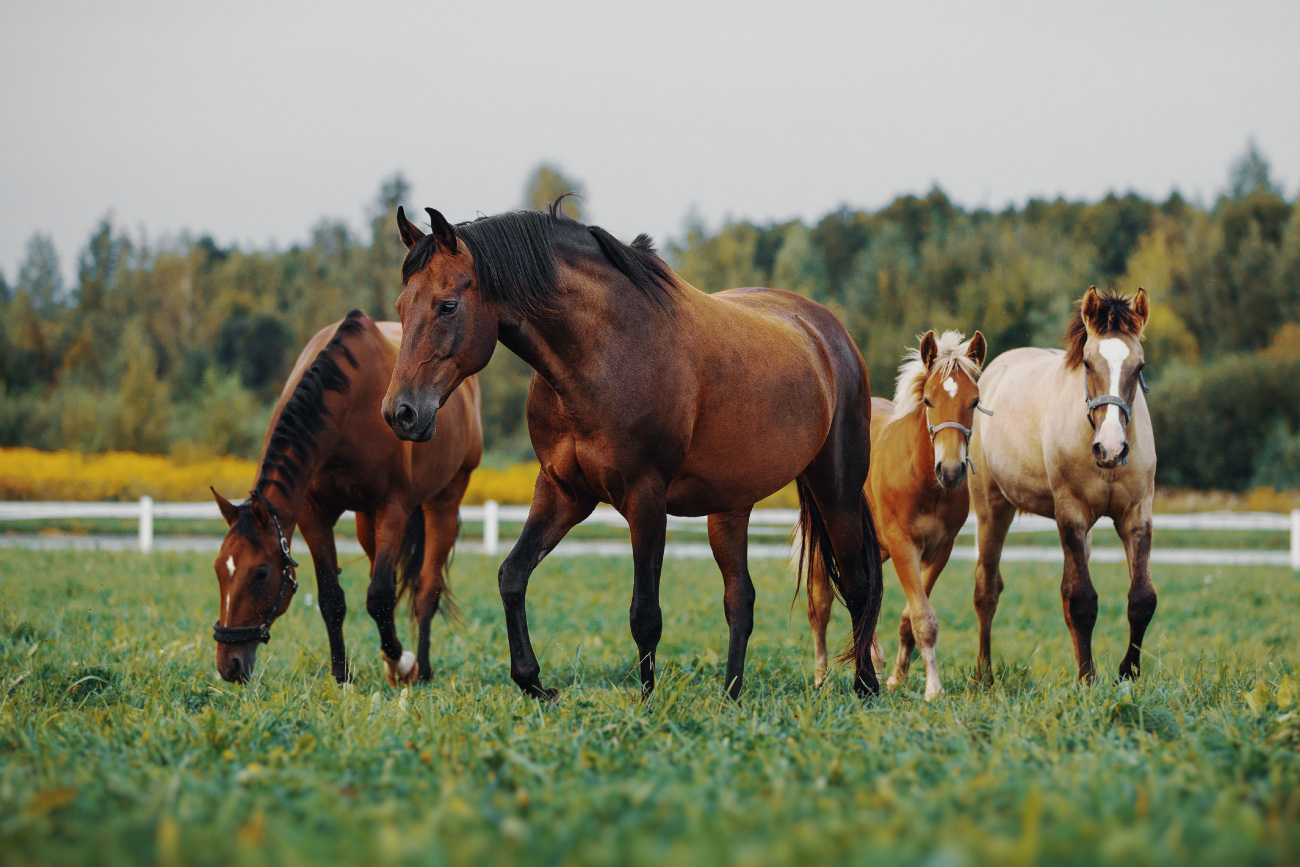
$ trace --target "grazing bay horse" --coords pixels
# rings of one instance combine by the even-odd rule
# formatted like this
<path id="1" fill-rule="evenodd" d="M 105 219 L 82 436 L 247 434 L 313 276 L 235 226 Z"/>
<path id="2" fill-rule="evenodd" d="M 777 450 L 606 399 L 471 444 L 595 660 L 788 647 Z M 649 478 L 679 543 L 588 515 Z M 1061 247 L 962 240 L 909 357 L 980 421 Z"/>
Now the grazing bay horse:
<path id="1" fill-rule="evenodd" d="M 1064 340 L 1065 350 L 1022 348 L 1001 354 L 988 367 L 981 381 L 982 402 L 997 414 L 977 426 L 970 451 L 981 472 L 970 481 L 977 519 L 979 557 L 975 573 L 974 603 L 979 622 L 978 677 L 992 683 L 991 626 L 1003 584 L 998 565 L 1008 529 L 1018 510 L 1055 519 L 1065 559 L 1061 590 L 1064 617 L 1073 641 L 1080 681 L 1092 681 L 1096 674 L 1090 642 L 1097 615 L 1097 595 L 1089 574 L 1090 530 L 1100 516 L 1111 517 L 1125 549 L 1131 580 L 1128 598 L 1129 644 L 1118 671 L 1122 679 L 1140 675 L 1142 641 L 1158 602 L 1149 572 L 1156 459 L 1150 416 L 1144 397 L 1142 337 L 1149 314 L 1148 295 L 1140 288 L 1132 299 L 1091 287 L 1078 302 Z"/>
<path id="2" fill-rule="evenodd" d="M 379 406 L 394 366 L 402 328 L 395 322 L 374 322 L 355 309 L 345 319 L 320 331 L 303 350 L 277 404 L 264 446 L 257 480 L 248 500 L 236 505 L 212 491 L 229 528 L 214 564 L 220 588 L 220 617 L 214 626 L 217 670 L 226 681 L 242 682 L 252 675 L 258 645 L 269 640 L 271 623 L 288 609 L 298 583 L 289 549 L 295 527 L 300 529 L 312 556 L 317 578 L 319 606 L 329 637 L 332 673 L 340 684 L 350 679 L 343 634 L 346 605 L 340 582 L 333 528 L 344 510 L 356 511 L 356 534 L 372 566 L 366 607 L 378 627 L 382 658 L 388 680 L 393 686 L 430 678 L 429 623 L 436 612 L 455 613 L 445 570 L 457 534 L 459 505 L 482 452 L 479 390 L 473 377 L 448 395 L 438 437 L 424 446 L 399 441 L 383 421 Z M 403 650 L 393 620 L 399 597 L 408 590 L 418 629 L 417 654 Z"/>
<path id="3" fill-rule="evenodd" d="M 874 527 L 863 493 L 870 456 L 869 385 L 864 362 L 844 327 L 827 308 L 790 292 L 753 288 L 708 295 L 690 286 L 667 266 L 644 234 L 627 246 L 603 230 L 566 218 L 552 206 L 551 213 L 512 212 L 453 226 L 432 208 L 430 233 L 423 233 L 398 212 L 399 232 L 408 249 L 398 307 L 405 330 L 383 412 L 399 438 L 421 441 L 433 435 L 442 408 L 461 380 L 486 366 L 498 340 L 535 369 L 526 408 L 531 441 L 541 465 L 529 516 L 499 575 L 514 681 L 528 695 L 545 698 L 556 693 L 543 687 L 528 631 L 525 597 L 530 575 L 548 552 L 601 501 L 612 504 L 629 522 L 634 562 L 629 618 L 645 696 L 653 690 L 662 619 L 659 597 L 667 514 L 708 517 L 708 538 L 724 579 L 723 605 L 730 631 L 725 684 L 732 698 L 739 697 L 756 596 L 747 565 L 747 525 L 753 504 L 797 479 L 805 550 L 829 573 L 852 615 L 856 691 L 863 696 L 879 689 L 869 654 L 881 597 L 881 567 Z"/>
<path id="4" fill-rule="evenodd" d="M 873 454 L 866 492 L 879 532 L 882 561 L 892 557 L 906 599 L 899 627 L 900 643 L 895 668 L 886 685 L 897 689 L 905 682 L 914 649 L 919 644 L 926 671 L 925 699 L 929 701 L 944 692 L 936 656 L 938 623 L 928 596 L 950 556 L 956 538 L 969 513 L 969 493 L 965 485 L 969 442 L 980 397 L 978 382 L 987 344 L 978 330 L 968 342 L 959 332 L 949 331 L 937 339 L 931 330 L 910 350 L 899 372 L 894 401 L 872 398 L 871 435 Z M 834 600 L 825 575 L 814 563 L 807 578 L 808 615 L 815 643 L 815 682 L 820 685 L 827 671 L 826 630 Z"/>

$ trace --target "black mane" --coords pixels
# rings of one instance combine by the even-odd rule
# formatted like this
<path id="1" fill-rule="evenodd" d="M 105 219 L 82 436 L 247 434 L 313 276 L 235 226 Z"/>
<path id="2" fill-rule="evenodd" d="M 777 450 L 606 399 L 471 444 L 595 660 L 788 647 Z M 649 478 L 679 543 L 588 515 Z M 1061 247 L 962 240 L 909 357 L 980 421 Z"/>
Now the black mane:
<path id="1" fill-rule="evenodd" d="M 356 369 L 359 364 L 344 340 L 347 336 L 363 332 L 365 314 L 354 308 L 339 325 L 331 339 L 303 374 L 282 410 L 270 437 L 252 496 L 238 507 L 239 515 L 233 527 L 252 542 L 256 540 L 255 523 L 251 508 L 253 497 L 261 497 L 273 486 L 286 497 L 293 497 L 288 485 L 303 483 L 301 462 L 308 457 L 315 444 L 315 439 L 324 429 L 328 411 L 324 403 L 325 392 L 346 393 L 350 386 L 350 379 L 334 356 L 337 350 Z"/>
<path id="2" fill-rule="evenodd" d="M 474 258 L 475 275 L 480 292 L 488 302 L 508 308 L 527 318 L 551 311 L 557 288 L 555 262 L 557 251 L 593 258 L 602 255 L 640 291 L 660 304 L 668 301 L 677 285 L 676 275 L 657 254 L 650 238 L 642 233 L 628 246 L 597 226 L 588 226 L 564 216 L 558 209 L 558 198 L 548 214 L 536 211 L 511 211 L 458 224 L 454 229 Z M 420 239 L 405 257 L 402 272 L 403 284 L 428 265 L 440 245 L 431 233 Z"/>

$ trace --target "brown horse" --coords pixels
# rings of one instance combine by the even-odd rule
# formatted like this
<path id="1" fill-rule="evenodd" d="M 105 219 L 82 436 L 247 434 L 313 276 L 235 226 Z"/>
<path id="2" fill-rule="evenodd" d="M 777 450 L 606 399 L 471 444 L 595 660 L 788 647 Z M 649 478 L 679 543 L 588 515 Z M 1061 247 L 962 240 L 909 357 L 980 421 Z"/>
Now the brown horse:
<path id="1" fill-rule="evenodd" d="M 402 327 L 393 322 L 376 323 L 355 309 L 345 319 L 320 331 L 303 350 L 284 388 L 266 438 L 257 481 L 248 500 L 238 506 L 212 491 L 229 528 L 214 565 L 220 588 L 220 618 L 214 626 L 217 670 L 226 681 L 242 682 L 252 674 L 259 643 L 268 642 L 271 623 L 288 609 L 297 585 L 289 544 L 298 526 L 311 553 L 317 577 L 319 605 L 329 637 L 332 674 L 341 684 L 350 678 L 342 629 L 346 611 L 335 546 L 334 525 L 345 510 L 355 510 L 357 536 L 372 566 L 366 608 L 377 624 L 386 676 L 392 685 L 430 679 L 429 632 L 432 615 L 453 605 L 446 579 L 447 560 L 457 535 L 459 505 L 482 450 L 478 386 L 473 378 L 449 395 L 440 436 L 426 445 L 413 446 L 395 438 L 380 416 L 380 402 L 392 371 Z M 418 654 L 403 651 L 393 620 L 398 597 L 412 588 L 412 612 L 418 624 Z"/>
<path id="2" fill-rule="evenodd" d="M 1064 617 L 1073 641 L 1080 681 L 1096 678 L 1090 638 L 1097 618 L 1097 596 L 1088 571 L 1091 527 L 1101 515 L 1112 518 L 1125 549 L 1132 582 L 1127 602 L 1131 638 L 1118 672 L 1123 679 L 1140 675 L 1142 641 L 1157 604 L 1149 568 L 1156 458 L 1151 422 L 1144 396 L 1142 336 L 1149 314 L 1148 296 L 1141 288 L 1132 299 L 1090 288 L 1078 303 L 1065 339 L 1066 350 L 1019 348 L 1000 355 L 989 366 L 980 384 L 984 402 L 997 413 L 977 427 L 970 449 L 981 472 L 972 479 L 971 492 L 978 522 L 979 561 L 976 568 L 974 600 L 979 622 L 978 676 L 991 684 L 991 625 L 1003 583 L 998 565 L 1008 529 L 1017 511 L 1055 518 L 1065 559 L 1061 590 Z"/>
<path id="3" fill-rule="evenodd" d="M 929 597 L 969 511 L 969 492 L 963 484 L 970 461 L 967 448 L 980 398 L 978 381 L 987 346 L 979 331 L 968 342 L 959 332 L 947 331 L 939 338 L 930 330 L 911 351 L 900 370 L 893 402 L 874 397 L 871 424 L 874 455 L 867 485 L 867 498 L 879 526 L 882 560 L 892 558 L 907 600 L 899 626 L 900 643 L 895 668 L 886 685 L 896 689 L 905 682 L 914 648 L 919 643 L 926 670 L 925 698 L 928 702 L 943 692 L 936 653 L 938 621 Z M 808 613 L 815 643 L 815 681 L 820 686 L 827 666 L 826 633 L 833 597 L 825 575 L 814 565 L 808 576 Z"/>
<path id="4" fill-rule="evenodd" d="M 425 235 L 398 212 L 399 231 L 408 248 L 398 309 L 406 329 L 383 412 L 399 437 L 420 441 L 432 435 L 439 410 L 460 381 L 487 365 L 498 340 L 535 369 L 527 405 L 530 436 L 541 465 L 527 522 L 498 575 L 511 653 L 511 677 L 529 695 L 549 698 L 529 637 L 524 599 L 530 575 L 544 556 L 601 501 L 611 503 L 630 524 L 634 563 L 630 621 L 644 694 L 654 687 L 656 650 L 662 630 L 659 588 L 667 515 L 707 516 L 710 542 L 724 579 L 724 608 L 730 631 L 725 686 L 738 697 L 756 596 L 747 566 L 747 527 L 752 505 L 797 478 L 806 548 L 833 578 L 851 613 L 857 692 L 874 693 L 878 687 L 869 652 L 882 590 L 878 545 L 863 491 L 869 464 L 869 385 L 862 358 L 841 323 L 826 308 L 792 293 L 748 288 L 708 296 L 683 282 L 655 253 L 646 235 L 626 246 L 604 231 L 563 217 L 552 207 L 550 214 L 516 211 L 453 226 L 431 208 L 431 232 Z"/>

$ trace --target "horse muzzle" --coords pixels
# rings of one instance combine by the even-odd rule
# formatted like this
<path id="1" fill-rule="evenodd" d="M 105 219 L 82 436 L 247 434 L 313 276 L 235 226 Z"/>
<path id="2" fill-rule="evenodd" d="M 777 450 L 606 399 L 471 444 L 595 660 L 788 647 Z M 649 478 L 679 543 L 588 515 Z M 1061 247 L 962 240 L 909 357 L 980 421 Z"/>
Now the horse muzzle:
<path id="1" fill-rule="evenodd" d="M 416 442 L 426 442 L 434 437 L 436 429 L 437 404 L 432 404 L 422 407 L 416 399 L 403 396 L 392 400 L 385 400 L 382 409 L 382 414 L 385 421 L 400 440 Z"/>
<path id="2" fill-rule="evenodd" d="M 1093 441 L 1092 450 L 1096 464 L 1101 469 L 1112 469 L 1121 465 L 1127 465 L 1127 459 L 1130 451 L 1128 442 L 1122 440 L 1118 447 L 1108 447 L 1099 441 Z"/>
<path id="3" fill-rule="evenodd" d="M 941 487 L 948 491 L 958 488 L 967 480 L 967 465 L 965 461 L 959 462 L 940 461 L 935 464 L 935 476 Z"/>
<path id="4" fill-rule="evenodd" d="M 218 644 L 216 651 L 216 665 L 219 676 L 226 682 L 243 684 L 248 681 L 252 674 L 256 660 L 258 642 L 255 641 L 239 645 Z"/>

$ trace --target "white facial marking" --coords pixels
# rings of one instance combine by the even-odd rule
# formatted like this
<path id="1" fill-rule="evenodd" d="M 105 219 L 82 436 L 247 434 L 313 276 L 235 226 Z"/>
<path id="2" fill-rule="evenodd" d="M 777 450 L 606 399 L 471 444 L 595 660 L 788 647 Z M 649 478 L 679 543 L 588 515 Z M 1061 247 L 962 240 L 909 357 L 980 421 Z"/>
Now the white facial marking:
<path id="1" fill-rule="evenodd" d="M 223 601 L 223 615 L 228 614 L 229 604 L 229 598 L 230 594 L 227 592 Z"/>
<path id="2" fill-rule="evenodd" d="M 944 389 L 949 395 L 951 397 L 955 397 L 958 390 L 958 386 L 953 377 L 949 376 L 945 380 L 942 385 Z"/>
<path id="3" fill-rule="evenodd" d="M 944 448 L 942 443 L 936 443 L 934 445 L 934 452 L 936 464 L 941 463 L 944 459 Z"/>
<path id="4" fill-rule="evenodd" d="M 235 561 L 233 560 L 233 556 L 228 556 L 226 563 L 229 575 L 233 577 L 235 573 Z"/>
<path id="5" fill-rule="evenodd" d="M 1109 395 L 1119 396 L 1120 379 L 1124 362 L 1130 354 L 1130 350 L 1126 342 L 1117 338 L 1108 338 L 1100 341 L 1098 346 L 1100 354 L 1107 361 L 1109 369 Z M 1107 412 L 1103 424 L 1113 423 L 1122 429 L 1123 425 L 1120 419 L 1120 411 L 1118 407 L 1112 404 L 1107 406 Z"/>

